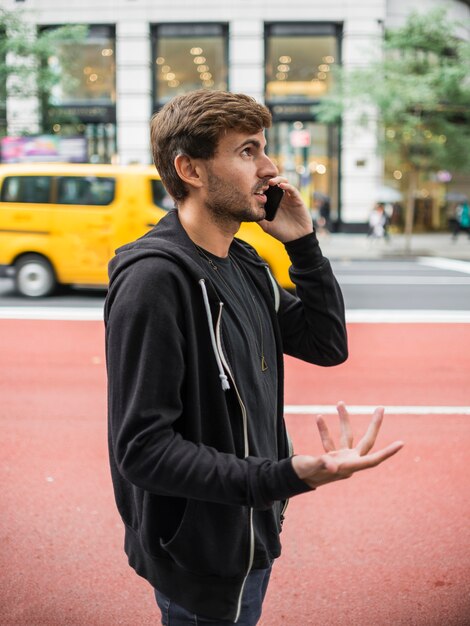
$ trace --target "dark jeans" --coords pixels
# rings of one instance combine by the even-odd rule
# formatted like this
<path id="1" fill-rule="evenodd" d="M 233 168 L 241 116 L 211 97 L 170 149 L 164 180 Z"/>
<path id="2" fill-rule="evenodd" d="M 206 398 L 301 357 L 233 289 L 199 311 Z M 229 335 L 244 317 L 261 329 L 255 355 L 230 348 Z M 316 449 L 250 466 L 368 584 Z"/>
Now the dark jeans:
<path id="1" fill-rule="evenodd" d="M 237 622 L 237 626 L 255 626 L 258 622 L 260 618 L 262 610 L 262 605 L 270 578 L 271 568 L 262 570 L 252 570 L 249 575 L 246 581 L 242 601 L 242 606 L 240 616 Z M 233 625 L 234 622 L 207 618 L 194 614 L 173 602 L 166 596 L 155 589 L 155 594 L 157 602 L 162 614 L 162 622 L 163 626 L 201 626 L 205 625 L 218 626 L 224 626 Z"/>

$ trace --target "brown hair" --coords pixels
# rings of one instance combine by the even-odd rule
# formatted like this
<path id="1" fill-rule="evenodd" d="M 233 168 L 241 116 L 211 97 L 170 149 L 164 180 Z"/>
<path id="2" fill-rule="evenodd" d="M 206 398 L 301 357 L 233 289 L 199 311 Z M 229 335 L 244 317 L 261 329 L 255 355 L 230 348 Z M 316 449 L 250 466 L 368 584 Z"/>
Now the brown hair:
<path id="1" fill-rule="evenodd" d="M 268 109 L 248 95 L 221 91 L 212 91 L 201 89 L 177 96 L 167 103 L 160 111 L 153 115 L 151 122 L 151 143 L 154 162 L 166 189 L 175 201 L 183 200 L 188 194 L 186 186 L 178 175 L 174 166 L 174 159 L 179 154 L 184 154 L 194 158 L 211 159 L 215 156 L 220 136 L 229 129 L 250 133 L 254 133 L 271 126 L 271 115 Z"/>

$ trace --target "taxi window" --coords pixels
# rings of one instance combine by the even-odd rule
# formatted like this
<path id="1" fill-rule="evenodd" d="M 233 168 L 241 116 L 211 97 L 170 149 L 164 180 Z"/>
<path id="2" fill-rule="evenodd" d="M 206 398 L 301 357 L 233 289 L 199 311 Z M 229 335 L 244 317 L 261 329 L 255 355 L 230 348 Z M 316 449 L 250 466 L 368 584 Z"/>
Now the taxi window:
<path id="1" fill-rule="evenodd" d="M 165 210 L 169 210 L 174 208 L 174 202 L 170 195 L 167 192 L 161 180 L 155 179 L 151 179 L 152 191 L 152 199 L 154 204 L 160 208 Z"/>
<path id="2" fill-rule="evenodd" d="M 92 177 L 67 176 L 58 178 L 57 195 L 57 203 L 60 204 L 101 206 L 109 205 L 113 200 L 115 196 L 115 180 L 111 178 L 99 177 Z"/>
<path id="3" fill-rule="evenodd" d="M 47 176 L 12 176 L 6 177 L 3 183 L 0 196 L 0 201 L 5 202 L 30 203 L 50 203 L 51 177 Z"/>

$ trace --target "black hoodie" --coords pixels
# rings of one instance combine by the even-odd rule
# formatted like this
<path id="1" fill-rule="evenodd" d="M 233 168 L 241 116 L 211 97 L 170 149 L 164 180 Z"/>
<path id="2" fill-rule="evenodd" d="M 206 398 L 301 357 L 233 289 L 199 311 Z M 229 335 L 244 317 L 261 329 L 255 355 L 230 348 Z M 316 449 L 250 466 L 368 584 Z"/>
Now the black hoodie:
<path id="1" fill-rule="evenodd" d="M 111 471 L 117 505 L 125 526 L 125 548 L 131 566 L 153 586 L 186 609 L 214 619 L 237 621 L 245 578 L 252 567 L 254 546 L 253 509 L 269 510 L 282 501 L 310 489 L 294 472 L 283 417 L 283 352 L 318 365 L 335 365 L 348 358 L 343 300 L 328 260 L 323 257 L 314 234 L 285 245 L 293 263 L 290 273 L 297 290 L 297 297 L 277 287 L 266 265 L 247 244 L 235 239 L 229 251 L 250 277 L 269 310 L 276 342 L 278 377 L 277 420 L 278 462 L 253 455 L 248 446 L 247 423 L 254 418 L 247 414 L 231 365 L 224 351 L 224 334 L 229 332 L 211 275 L 201 265 L 196 249 L 179 222 L 177 211 L 171 211 L 151 232 L 135 242 L 119 249 L 110 264 L 110 283 L 105 309 L 108 388 L 109 442 Z"/>

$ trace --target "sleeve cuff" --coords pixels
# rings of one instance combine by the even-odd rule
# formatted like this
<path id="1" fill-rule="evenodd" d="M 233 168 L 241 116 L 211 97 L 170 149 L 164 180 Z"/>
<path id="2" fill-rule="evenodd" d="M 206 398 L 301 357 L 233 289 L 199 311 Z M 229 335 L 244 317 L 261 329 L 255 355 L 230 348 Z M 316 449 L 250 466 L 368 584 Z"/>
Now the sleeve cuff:
<path id="1" fill-rule="evenodd" d="M 275 500 L 284 500 L 292 497 L 312 490 L 306 483 L 298 477 L 293 467 L 291 458 L 289 457 L 271 465 L 272 476 L 267 479 L 269 484 L 267 498 L 271 502 Z"/>
<path id="2" fill-rule="evenodd" d="M 295 471 L 293 467 L 292 461 L 292 457 L 289 457 L 286 461 L 286 470 L 287 478 L 291 487 L 295 492 L 291 495 L 299 495 L 306 492 L 315 490 L 315 488 L 310 487 L 305 481 L 299 478 Z"/>
<path id="3" fill-rule="evenodd" d="M 315 232 L 312 232 L 298 239 L 285 243 L 285 247 L 293 266 L 295 269 L 304 270 L 312 269 L 318 267 L 324 260 Z"/>

